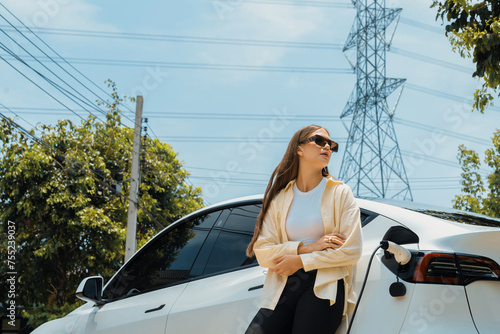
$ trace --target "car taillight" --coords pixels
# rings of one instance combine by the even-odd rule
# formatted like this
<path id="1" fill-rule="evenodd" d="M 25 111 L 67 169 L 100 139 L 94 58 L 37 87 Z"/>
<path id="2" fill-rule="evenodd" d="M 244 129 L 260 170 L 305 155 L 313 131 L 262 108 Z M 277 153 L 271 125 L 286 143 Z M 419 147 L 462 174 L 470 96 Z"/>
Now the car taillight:
<path id="1" fill-rule="evenodd" d="M 463 279 L 465 284 L 469 283 L 476 280 L 493 279 L 500 279 L 500 268 L 498 264 L 494 261 L 488 258 L 480 257 L 476 257 L 464 255 L 457 255 L 458 262 L 461 270 Z"/>
<path id="2" fill-rule="evenodd" d="M 420 283 L 435 283 L 456 284 L 460 284 L 460 278 L 454 254 L 435 253 L 427 253 L 420 258 L 414 270 L 412 281 Z"/>
<path id="3" fill-rule="evenodd" d="M 411 261 L 405 266 L 401 268 L 393 264 L 394 260 L 385 258 L 382 260 L 390 270 L 396 273 L 399 269 L 399 277 L 406 281 L 416 283 L 430 283 L 460 285 L 466 285 L 477 280 L 500 280 L 500 266 L 493 260 L 485 257 L 472 255 L 426 251 L 413 252 Z"/>

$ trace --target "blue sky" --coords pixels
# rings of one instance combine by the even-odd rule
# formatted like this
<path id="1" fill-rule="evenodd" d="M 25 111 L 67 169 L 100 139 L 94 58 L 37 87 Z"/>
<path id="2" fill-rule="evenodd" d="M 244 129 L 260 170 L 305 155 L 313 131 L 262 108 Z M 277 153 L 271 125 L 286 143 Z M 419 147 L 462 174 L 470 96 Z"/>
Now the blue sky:
<path id="1" fill-rule="evenodd" d="M 214 203 L 236 197 L 262 193 L 270 174 L 281 158 L 290 137 L 300 127 L 313 123 L 323 125 L 341 145 L 338 154 L 332 157 L 329 168 L 334 177 L 338 175 L 347 135 L 339 117 L 354 86 L 355 76 L 339 46 L 344 44 L 356 13 L 349 1 L 249 0 L 200 0 L 135 2 L 72 0 L 1 0 L 3 4 L 30 27 L 36 28 L 40 37 L 99 87 L 94 86 L 72 69 L 67 69 L 101 97 L 108 77 L 117 83 L 120 94 L 131 96 L 141 94 L 145 97 L 144 114 L 149 120 L 149 134 L 170 143 L 191 174 L 190 183 L 203 188 L 206 203 Z M 463 144 L 484 156 L 484 151 L 490 146 L 492 134 L 500 125 L 500 104 L 484 114 L 470 112 L 472 95 L 480 83 L 471 77 L 474 67 L 471 61 L 452 52 L 440 22 L 435 21 L 435 10 L 428 8 L 433 1 L 386 1 L 387 7 L 401 7 L 403 11 L 387 59 L 387 77 L 407 78 L 395 115 L 395 127 L 415 201 L 447 206 L 460 190 L 460 168 L 456 158 L 458 145 Z M 0 59 L 0 101 L 31 123 L 54 123 L 60 118 L 79 119 L 21 76 Z M 55 66 L 46 63 L 58 74 L 93 101 L 94 96 Z M 0 40 L 22 56 L 28 55 L 2 34 Z M 50 87 L 20 65 L 11 61 L 50 92 Z M 44 56 L 26 41 L 21 44 L 35 55 Z M 296 71 L 297 68 L 321 68 L 316 73 Z M 13 23 L 14 18 L 0 7 L 0 14 Z M 21 42 L 21 36 L 11 31 L 10 36 Z M 5 28 L 7 22 L 0 17 L 0 27 Z M 97 31 L 101 37 L 81 31 Z M 232 66 L 233 70 L 221 70 L 220 66 Z M 130 34 L 144 34 L 141 40 Z M 133 113 L 126 111 L 126 116 L 133 120 Z M 31 127 L 22 119 L 20 125 Z M 325 44 L 332 44 L 334 48 L 324 48 Z M 14 116 L 0 107 L 2 113 Z M 322 48 L 313 47 L 317 42 Z"/>

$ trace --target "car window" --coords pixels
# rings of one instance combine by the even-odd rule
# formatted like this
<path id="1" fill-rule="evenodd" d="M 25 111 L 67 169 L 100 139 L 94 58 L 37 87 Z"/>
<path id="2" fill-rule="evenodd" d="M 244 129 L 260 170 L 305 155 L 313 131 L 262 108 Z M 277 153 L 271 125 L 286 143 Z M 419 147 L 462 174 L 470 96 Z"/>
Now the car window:
<path id="1" fill-rule="evenodd" d="M 375 218 L 379 215 L 378 214 L 374 212 L 364 209 L 360 209 L 360 215 L 361 223 L 362 227 L 366 226 L 369 223 Z"/>
<path id="2" fill-rule="evenodd" d="M 209 257 L 207 264 L 204 271 L 204 275 L 207 275 L 222 271 L 233 269 L 250 264 L 256 263 L 255 257 L 249 259 L 246 255 L 246 250 L 252 238 L 257 218 L 262 205 L 258 205 L 249 205 L 233 208 L 231 213 L 225 223 L 223 227 L 219 232 L 217 226 L 212 230 L 211 234 L 218 234 L 217 239 Z"/>
<path id="3" fill-rule="evenodd" d="M 228 230 L 237 231 L 253 234 L 255 227 L 257 217 L 261 210 L 261 204 L 255 204 L 253 205 L 249 205 L 241 206 L 233 208 L 230 217 L 226 222 L 224 226 L 224 230 Z"/>
<path id="4" fill-rule="evenodd" d="M 188 221 L 157 237 L 140 250 L 138 254 L 126 264 L 107 286 L 104 292 L 104 299 L 115 299 L 156 289 L 192 278 L 191 270 L 199 253 L 212 226 L 216 223 L 222 211 L 217 211 Z"/>
<path id="5" fill-rule="evenodd" d="M 231 211 L 232 210 L 228 209 L 223 211 L 217 220 L 215 226 L 209 234 L 205 241 L 199 254 L 195 262 L 191 271 L 191 276 L 194 277 L 203 275 L 207 261 L 210 255 L 214 245 L 220 233 L 221 229 L 225 222 Z"/>

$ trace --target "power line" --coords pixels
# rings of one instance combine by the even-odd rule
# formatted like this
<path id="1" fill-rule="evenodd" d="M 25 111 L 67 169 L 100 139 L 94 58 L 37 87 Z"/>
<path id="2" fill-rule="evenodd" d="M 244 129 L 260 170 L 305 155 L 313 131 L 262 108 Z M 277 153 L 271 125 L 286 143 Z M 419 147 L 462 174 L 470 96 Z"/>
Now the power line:
<path id="1" fill-rule="evenodd" d="M 19 47 L 28 54 L 36 61 L 63 83 L 77 94 L 81 96 L 84 100 L 81 99 L 49 79 L 44 75 L 30 66 L 11 50 L 2 43 L 3 49 L 12 56 L 26 66 L 31 69 L 41 77 L 48 82 L 66 96 L 71 95 L 75 98 L 79 100 L 93 109 L 105 115 L 105 112 L 96 106 L 79 92 L 75 89 L 59 76 L 37 59 L 35 56 L 22 46 L 13 38 L 3 30 L 2 31 L 5 35 Z M 17 32 L 19 33 L 34 46 L 61 69 L 69 75 L 79 83 L 90 91 L 90 90 L 77 79 L 56 62 L 52 58 L 21 32 L 18 29 Z M 14 28 L 16 27 L 2 15 L 0 13 L 0 17 L 2 18 Z M 2 5 L 4 8 L 6 7 Z"/>
<path id="2" fill-rule="evenodd" d="M 474 101 L 466 98 L 445 92 L 425 87 L 418 85 L 407 83 L 406 82 L 405 87 L 405 88 L 416 91 L 435 96 L 464 103 L 471 105 L 475 102 Z M 491 106 L 487 109 L 494 111 L 500 112 L 500 107 L 492 106 Z"/>
<path id="3" fill-rule="evenodd" d="M 413 183 L 443 183 L 458 182 L 463 179 L 459 176 L 443 176 L 439 177 L 409 177 L 408 179 Z M 230 171 L 223 169 L 218 169 L 201 167 L 189 166 L 184 166 L 185 168 L 190 169 L 206 171 L 225 172 L 229 174 L 253 175 L 270 177 L 270 173 L 260 173 L 240 171 Z M 266 182 L 266 180 L 260 180 Z M 252 178 L 248 180 L 253 180 Z"/>
<path id="4" fill-rule="evenodd" d="M 103 114 L 106 114 L 101 109 L 96 107 L 93 103 L 84 96 L 80 92 L 75 89 L 59 76 L 41 62 L 31 53 L 21 45 L 13 38 L 2 29 L 0 31 L 25 52 L 30 55 L 32 59 L 36 61 L 58 79 L 65 84 L 68 88 L 72 90 L 77 94 L 81 96 L 85 100 L 83 100 L 70 93 L 75 97 L 88 106 Z M 28 67 L 32 69 L 43 78 L 53 85 L 55 85 L 55 83 L 47 78 L 39 72 L 35 70 L 19 58 L 13 51 L 9 49 L 2 43 L 3 49 L 7 51 L 10 55 L 16 58 L 21 62 Z M 53 59 L 31 41 L 23 34 L 21 33 L 27 40 L 51 60 Z M 10 24 L 10 23 L 1 13 L 0 16 L 2 18 Z M 59 64 L 55 64 L 62 68 Z M 72 76 L 72 77 L 79 82 L 77 79 Z M 60 89 L 64 89 L 61 86 Z"/>
<path id="5" fill-rule="evenodd" d="M 232 177 L 229 179 L 222 177 L 198 176 L 192 176 L 192 178 L 204 181 L 216 182 L 225 186 L 253 186 L 261 188 L 266 188 L 268 180 L 262 179 L 240 178 L 236 178 Z M 461 179 L 454 180 L 449 180 L 449 182 L 442 183 L 438 183 L 435 181 L 428 181 L 433 185 L 419 184 L 422 183 L 427 183 L 425 182 L 418 182 L 412 181 L 412 184 L 416 183 L 417 185 L 412 185 L 412 191 L 413 189 L 420 190 L 439 190 L 458 189 L 463 186 L 460 183 Z M 394 185 L 389 185 L 389 189 L 399 189 L 394 187 Z M 451 182 L 456 183 L 456 185 L 448 184 Z"/>
<path id="6" fill-rule="evenodd" d="M 159 136 L 169 142 L 241 142 L 256 141 L 270 143 L 288 143 L 291 139 L 287 137 L 261 138 L 251 137 L 247 138 L 232 136 L 199 136 L 195 137 L 191 136 Z M 336 139 L 336 141 L 342 143 L 347 141 L 347 139 Z"/>
<path id="7" fill-rule="evenodd" d="M 183 112 L 157 112 L 153 111 L 148 114 L 153 118 L 184 119 L 182 118 L 211 119 L 234 120 L 272 120 L 278 118 L 282 120 L 294 121 L 292 120 L 301 121 L 313 119 L 334 122 L 338 122 L 342 121 L 336 116 L 322 115 L 285 115 L 255 114 L 218 113 L 211 113 L 209 114 L 205 113 Z"/>
<path id="8" fill-rule="evenodd" d="M 158 137 L 155 132 L 151 127 L 149 124 L 147 126 L 149 130 L 153 133 L 154 137 L 155 138 L 157 139 Z M 152 140 L 154 139 L 148 134 L 148 137 Z M 143 117 L 146 118 L 148 117 Z"/>
<path id="9" fill-rule="evenodd" d="M 107 127 L 110 125 L 102 121 L 99 117 L 95 115 L 76 100 L 78 100 L 105 115 L 106 113 L 80 94 L 86 101 L 83 100 L 71 92 L 61 86 L 28 64 L 23 60 L 4 44 L 0 41 L 0 48 L 7 52 L 14 59 L 20 62 L 39 76 L 57 90 L 88 113 L 103 123 Z M 0 59 L 4 60 L 7 64 L 20 74 L 31 82 L 49 96 L 84 121 L 84 118 L 77 113 L 71 108 L 47 91 L 12 64 L 3 57 L 0 56 Z M 41 64 L 41 62 L 29 52 L 6 34 L 9 38 L 13 41 L 33 58 Z M 60 80 L 72 89 L 71 85 L 70 85 L 52 71 L 42 64 L 42 65 Z M 47 57 L 50 59 L 54 62 L 53 58 Z M 1 14 L 0 15 L 1 17 L 5 19 Z"/>
<path id="10" fill-rule="evenodd" d="M 261 121 L 277 119 L 275 114 L 248 114 L 226 113 L 212 113 L 190 112 L 170 112 L 150 111 L 147 118 L 164 119 L 216 119 L 220 120 Z M 461 133 L 440 128 L 431 125 L 403 119 L 397 117 L 393 117 L 394 122 L 398 124 L 433 133 L 442 134 L 459 139 L 465 139 L 469 141 L 484 145 L 491 145 L 490 141 Z M 301 121 L 310 120 L 328 122 L 340 122 L 341 120 L 336 116 L 322 115 L 318 114 L 300 115 L 289 114 L 291 115 L 280 115 L 278 119 L 290 121 Z M 16 110 L 18 114 L 39 114 L 39 111 L 43 111 L 44 115 L 65 115 L 65 109 L 47 108 L 19 107 L 11 107 L 12 110 Z M 85 112 L 85 110 L 79 110 L 75 109 L 74 112 Z"/>
<path id="11" fill-rule="evenodd" d="M 165 138 L 169 142 L 184 142 L 188 143 L 195 142 L 249 142 L 253 140 L 258 140 L 259 142 L 274 143 L 289 143 L 289 138 L 282 137 L 270 138 L 244 138 L 232 136 L 220 137 L 215 136 L 211 137 L 199 137 L 171 136 L 161 136 L 158 138 Z M 461 168 L 460 164 L 447 160 L 438 158 L 428 155 L 422 153 L 418 153 L 411 151 L 401 150 L 402 154 L 410 157 L 417 158 L 443 165 L 457 168 Z M 340 143 L 348 142 L 346 138 L 339 138 L 335 140 Z M 480 172 L 487 173 L 484 169 Z"/>
<path id="12" fill-rule="evenodd" d="M 5 35 L 19 47 L 27 53 L 36 61 L 51 73 L 68 87 L 77 93 L 81 98 L 70 92 L 56 83 L 40 72 L 29 65 L 0 41 L 1 48 L 17 60 L 40 76 L 43 79 L 76 104 L 84 109 L 107 126 L 109 125 L 93 114 L 74 99 L 77 99 L 88 106 L 106 116 L 105 112 L 89 100 L 59 76 L 41 62 L 32 54 L 4 31 L 2 31 Z M 102 101 L 105 101 L 74 76 L 61 66 L 51 57 L 46 53 L 25 35 L 21 32 L 8 20 L 4 16 L 0 14 L 1 19 L 2 18 L 32 45 L 46 56 L 46 59 L 50 59 L 54 63 L 67 74 L 69 75 L 82 86 L 92 93 Z M 60 104 L 66 107 L 66 105 L 42 88 L 18 69 L 3 58 L 1 58 L 5 61 L 14 69 Z M 53 49 L 26 26 L 11 12 L 2 4 L 0 3 L 1 6 L 21 23 L 27 29 L 45 45 L 62 59 L 67 63 L 67 61 L 63 58 Z M 83 120 L 83 118 L 73 111 L 73 113 Z M 126 115 L 121 115 L 124 117 L 129 119 Z"/>
<path id="13" fill-rule="evenodd" d="M 114 98 L 111 95 L 96 84 L 76 68 L 63 57 L 52 48 L 44 41 L 31 29 L 24 24 L 21 20 L 2 4 L 0 3 L 1 6 L 12 16 L 28 31 L 37 39 L 41 42 L 49 49 L 55 54 L 57 55 L 59 60 L 62 60 L 65 64 L 69 65 L 72 69 L 82 76 L 89 82 L 103 92 L 112 99 Z M 69 75 L 87 90 L 104 103 L 107 104 L 103 98 L 90 89 L 74 76 L 61 66 L 51 57 L 46 53 L 18 29 L 9 21 L 2 15 L 0 14 L 3 19 L 14 29 L 39 50 L 48 58 L 66 73 Z M 123 114 L 121 116 L 133 123 L 136 123 L 130 119 L 130 118 Z M 91 103 L 94 109 L 100 110 L 105 116 L 106 113 Z M 130 113 L 135 114 L 127 105 L 123 105 Z M 156 135 L 151 126 L 150 127 L 151 131 L 156 137 Z M 36 60 L 41 64 L 41 61 Z M 60 77 L 59 79 L 65 82 Z"/>
<path id="14" fill-rule="evenodd" d="M 232 171 L 228 173 L 230 173 L 250 175 L 269 176 L 268 177 L 270 176 L 270 173 L 263 173 L 245 172 L 241 171 L 241 172 L 236 171 Z M 218 172 L 223 171 L 227 172 L 227 170 L 217 169 L 208 168 L 200 167 L 189 166 L 185 166 L 185 168 L 190 169 L 203 170 L 212 171 L 216 171 Z"/>
<path id="15" fill-rule="evenodd" d="M 222 178 L 218 178 L 202 176 L 192 176 L 192 178 L 197 179 L 203 181 L 208 181 L 220 183 L 223 183 L 224 187 L 229 186 L 242 186 L 244 187 L 253 186 L 261 188 L 266 188 L 268 180 L 244 179 L 240 179 L 232 178 L 228 180 Z M 460 179 L 453 182 L 457 185 L 443 184 L 432 182 L 434 186 L 422 184 L 412 185 L 412 189 L 419 190 L 450 190 L 454 189 L 458 190 L 463 186 L 459 183 Z M 392 187 L 394 186 L 389 185 L 388 189 L 399 189 Z"/>
<path id="16" fill-rule="evenodd" d="M 32 127 L 33 129 L 36 128 L 35 126 L 25 119 L 10 109 L 5 106 L 0 102 L 0 106 L 6 110 L 9 111 L 21 119 Z"/>
<path id="17" fill-rule="evenodd" d="M 320 43 L 296 42 L 242 39 L 219 38 L 187 36 L 165 35 L 144 34 L 134 33 L 121 33 L 101 31 L 66 29 L 40 28 L 40 33 L 67 35 L 82 37 L 107 38 L 115 38 L 163 41 L 180 42 L 200 43 L 211 44 L 227 44 L 232 45 L 255 46 L 278 47 L 307 48 L 341 50 L 342 44 Z M 392 46 L 388 51 L 395 54 L 432 64 L 445 68 L 466 73 L 470 73 L 471 69 L 457 64 L 423 55 L 413 52 L 400 49 Z"/>
<path id="18" fill-rule="evenodd" d="M 222 180 L 221 184 L 222 183 L 224 183 L 224 186 L 229 185 L 234 185 L 239 184 L 237 185 L 253 186 L 264 187 L 264 189 L 267 185 L 267 181 L 259 180 L 255 180 L 235 179 L 231 178 L 230 182 L 226 182 L 226 180 Z M 210 177 L 196 176 L 192 176 L 193 179 L 205 180 L 208 181 L 217 182 L 217 179 L 215 179 Z"/>
<path id="19" fill-rule="evenodd" d="M 47 34 L 67 35 L 81 37 L 107 38 L 131 39 L 161 41 L 199 43 L 208 44 L 222 44 L 233 45 L 254 46 L 277 47 L 304 48 L 313 49 L 342 50 L 343 45 L 339 44 L 325 43 L 297 42 L 269 40 L 261 40 L 226 38 L 200 37 L 194 36 L 162 35 L 135 33 L 122 33 L 102 31 L 83 30 L 71 29 L 39 28 L 39 32 Z M 452 63 L 416 53 L 400 49 L 392 46 L 389 50 L 391 53 L 418 60 L 450 69 L 467 73 L 472 72 L 469 68 Z"/>
<path id="20" fill-rule="evenodd" d="M 402 150 L 400 151 L 404 154 L 403 155 L 426 160 L 432 162 L 453 167 L 460 168 L 461 166 L 457 163 L 447 160 L 430 156 L 430 155 L 421 154 L 413 152 L 413 151 Z"/>
<path id="21" fill-rule="evenodd" d="M 326 74 L 348 74 L 352 73 L 352 69 L 312 67 L 291 67 L 269 66 L 237 65 L 217 64 L 195 63 L 162 62 L 148 61 L 119 60 L 103 59 L 95 59 L 67 58 L 76 63 L 95 65 L 124 66 L 138 67 L 153 66 L 168 68 L 200 69 L 207 70 L 221 70 L 252 71 L 275 72 L 315 73 Z M 409 83 L 405 83 L 405 87 L 409 89 L 444 98 L 469 104 L 473 104 L 472 100 L 455 95 L 429 88 Z M 488 108 L 493 111 L 500 111 L 499 107 L 493 106 Z"/>
<path id="22" fill-rule="evenodd" d="M 222 113 L 206 113 L 184 112 L 169 112 L 151 111 L 147 113 L 147 118 L 152 119 L 190 119 L 194 118 L 199 119 L 237 120 L 246 121 L 250 120 L 255 121 L 264 121 L 277 119 L 291 121 L 299 121 L 301 122 L 309 120 L 331 122 L 340 122 L 339 118 L 335 116 L 323 115 L 296 115 L 288 114 L 284 115 L 266 114 L 250 114 Z M 68 114 L 65 109 L 49 108 L 17 107 L 11 107 L 12 109 L 17 110 L 19 114 L 37 114 L 41 111 L 43 111 L 45 115 L 64 115 Z M 76 112 L 85 112 L 85 110 L 81 110 L 75 109 Z"/>
<path id="23" fill-rule="evenodd" d="M 317 1 L 293 1 L 267 0 L 263 1 L 255 0 L 245 0 L 241 2 L 245 4 L 269 5 L 295 6 L 317 7 L 328 8 L 338 8 L 353 9 L 352 4 L 346 3 L 335 2 Z M 215 4 L 218 1 L 208 0 L 204 0 L 211 2 Z"/>
<path id="24" fill-rule="evenodd" d="M 0 48 L 6 51 L 10 54 L 17 60 L 30 69 L 57 90 L 76 104 L 82 108 L 84 108 L 80 103 L 75 100 L 81 100 L 84 104 L 88 104 L 84 101 L 83 101 L 78 97 L 64 88 L 59 85 L 31 66 L 17 56 L 1 42 L 0 43 Z M 9 63 L 3 58 L 1 58 L 5 61 L 19 73 L 23 73 L 22 72 Z M 98 116 L 96 116 L 88 110 L 86 111 L 101 121 Z M 53 95 L 49 94 L 52 98 L 56 98 Z M 28 78 L 27 76 L 23 74 L 24 78 Z M 37 87 L 42 88 L 38 84 Z M 49 93 L 47 91 L 43 90 L 44 92 Z M 33 83 L 35 81 L 29 80 Z M 74 114 L 78 116 L 75 112 Z"/>
<path id="25" fill-rule="evenodd" d="M 7 8 L 0 2 L 0 6 L 1 6 L 12 16 L 26 29 L 37 39 L 45 45 L 49 49 L 74 70 L 82 76 L 89 82 L 107 95 L 108 97 L 113 98 L 110 94 L 105 91 L 77 69 L 71 64 L 44 41 L 31 29 L 27 26 L 15 15 Z M 71 76 L 85 88 L 88 90 L 102 101 L 105 101 L 103 99 L 92 91 L 86 86 L 77 79 L 70 74 L 63 68 L 60 66 L 58 66 Z M 30 39 L 25 36 L 26 39 L 31 43 L 36 46 Z M 6 20 L 11 26 L 15 28 L 15 26 Z M 128 110 L 133 113 L 129 108 Z M 53 62 L 57 65 L 55 61 Z M 134 121 L 128 119 L 132 122 Z"/>
<path id="26" fill-rule="evenodd" d="M 344 68 L 310 67 L 275 66 L 238 65 L 220 64 L 196 63 L 168 62 L 158 61 L 117 60 L 113 59 L 99 59 L 77 58 L 69 58 L 68 56 L 67 60 L 75 64 L 99 65 L 136 67 L 155 66 L 161 68 L 176 68 L 189 69 L 212 70 L 251 71 L 276 72 L 312 73 L 346 74 L 352 73 L 352 69 Z M 42 57 L 38 57 L 42 61 L 48 61 Z"/>
<path id="27" fill-rule="evenodd" d="M 107 127 L 111 126 L 106 122 L 102 121 L 99 117 L 95 116 L 93 113 L 86 109 L 77 101 L 73 98 L 76 98 L 81 101 L 81 100 L 73 94 L 54 82 L 22 60 L 9 49 L 0 41 L 0 48 L 3 49 L 9 53 L 17 60 L 27 67 L 32 70 L 48 83 L 73 102 L 82 108 L 88 113 L 97 119 Z M 86 120 L 71 108 L 67 106 L 57 98 L 39 85 L 5 59 L 0 56 L 0 59 L 2 59 L 10 66 L 20 74 L 27 79 L 60 104 L 65 107 L 69 110 L 75 115 L 84 121 Z M 128 137 L 127 140 L 131 140 Z M 103 111 L 101 112 L 106 115 Z"/>
<path id="28" fill-rule="evenodd" d="M 38 34 L 51 34 L 88 37 L 107 38 L 112 38 L 133 39 L 144 40 L 184 42 L 189 42 L 229 44 L 250 44 L 274 47 L 274 46 L 283 47 L 296 47 L 340 49 L 344 46 L 340 44 L 314 43 L 288 42 L 278 41 L 237 39 L 227 38 L 217 38 L 205 37 L 155 34 L 139 33 L 130 33 L 90 30 L 40 27 L 36 27 Z M 444 36 L 445 29 L 424 23 L 401 16 L 399 23 L 439 34 Z M 24 25 L 22 21 L 18 20 L 24 27 L 24 29 L 33 33 L 32 29 Z M 354 8 L 349 4 L 345 4 L 345 8 Z M 270 0 L 268 0 L 261 3 L 272 4 Z M 245 3 L 249 3 L 251 0 L 245 0 Z M 8 26 L 0 26 L 3 28 L 8 28 Z M 103 93 L 106 93 L 103 89 Z M 311 4 L 310 0 L 308 3 Z M 18 26 L 16 27 L 21 30 Z"/>
<path id="29" fill-rule="evenodd" d="M 445 31 L 445 29 L 444 28 L 440 28 L 424 23 L 413 20 L 408 18 L 402 17 L 400 19 L 400 23 L 414 27 L 442 35 L 444 35 Z"/>
<path id="30" fill-rule="evenodd" d="M 177 42 L 211 44 L 222 44 L 231 45 L 254 46 L 277 47 L 299 48 L 320 49 L 342 50 L 343 45 L 339 44 L 325 43 L 303 42 L 268 40 L 242 39 L 234 38 L 223 38 L 207 37 L 191 36 L 135 33 L 100 31 L 72 29 L 50 28 L 37 28 L 38 33 L 46 34 L 81 37 L 104 38 L 120 39 L 139 40 L 143 41 L 147 40 L 154 41 Z M 8 26 L 4 26 L 0 25 L 0 28 L 8 30 Z"/>
<path id="31" fill-rule="evenodd" d="M 20 71 L 3 57 L 0 54 L 0 59 L 4 60 L 7 64 L 24 77 L 40 89 L 52 98 L 57 102 L 67 109 L 71 111 L 78 117 L 83 120 L 85 119 L 79 115 L 70 108 L 60 101 L 55 97 L 39 85 L 29 78 L 23 73 Z"/>
<path id="32" fill-rule="evenodd" d="M 402 119 L 394 117 L 393 119 L 395 123 L 415 128 L 426 131 L 433 132 L 437 134 L 442 134 L 459 139 L 466 139 L 469 141 L 485 145 L 490 145 L 491 143 L 487 140 L 486 140 L 468 135 L 465 135 L 461 133 L 448 130 L 412 121 Z"/>
<path id="33" fill-rule="evenodd" d="M 431 162 L 456 168 L 462 168 L 462 167 L 458 162 L 454 162 L 447 160 L 439 158 L 434 157 L 429 155 L 416 153 L 412 151 L 401 150 L 402 154 L 406 156 L 422 159 Z M 487 174 L 489 172 L 488 171 L 484 169 L 479 169 L 481 170 L 477 171 L 483 174 Z"/>
<path id="34" fill-rule="evenodd" d="M 474 70 L 467 67 L 459 65 L 446 61 L 445 61 L 425 55 L 419 54 L 414 52 L 406 51 L 402 49 L 395 47 L 391 47 L 388 51 L 394 54 L 400 55 L 409 58 L 415 59 L 424 62 L 440 66 L 441 67 L 470 74 Z"/>
<path id="35" fill-rule="evenodd" d="M 224 187 L 229 186 L 236 186 L 247 187 L 252 186 L 262 188 L 264 189 L 267 185 L 267 181 L 265 180 L 239 179 L 232 178 L 228 181 L 221 179 L 214 178 L 210 177 L 196 176 L 191 176 L 195 179 L 203 181 L 207 181 L 223 183 Z M 462 187 L 457 180 L 456 185 L 442 184 L 434 184 L 434 186 L 428 185 L 412 185 L 412 189 L 419 190 L 458 190 Z M 397 188 L 393 188 L 390 184 L 389 189 L 399 189 Z"/>

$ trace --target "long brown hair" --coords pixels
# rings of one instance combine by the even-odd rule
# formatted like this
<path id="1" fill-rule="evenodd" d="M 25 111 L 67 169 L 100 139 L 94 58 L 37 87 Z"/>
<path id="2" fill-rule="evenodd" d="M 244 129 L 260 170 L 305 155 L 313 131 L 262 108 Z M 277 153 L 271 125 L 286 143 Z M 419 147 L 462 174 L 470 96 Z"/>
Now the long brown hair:
<path id="1" fill-rule="evenodd" d="M 253 257 L 254 255 L 253 247 L 260 233 L 263 223 L 263 221 L 272 200 L 279 191 L 285 188 L 290 181 L 297 178 L 298 174 L 299 160 L 297 152 L 299 144 L 299 142 L 309 137 L 310 134 L 319 129 L 324 129 L 323 127 L 316 125 L 310 125 L 300 129 L 292 136 L 287 149 L 281 161 L 274 170 L 271 176 L 264 194 L 262 208 L 258 216 L 253 237 L 246 251 L 247 257 Z M 328 168 L 326 166 L 322 171 L 323 176 L 329 176 Z"/>

